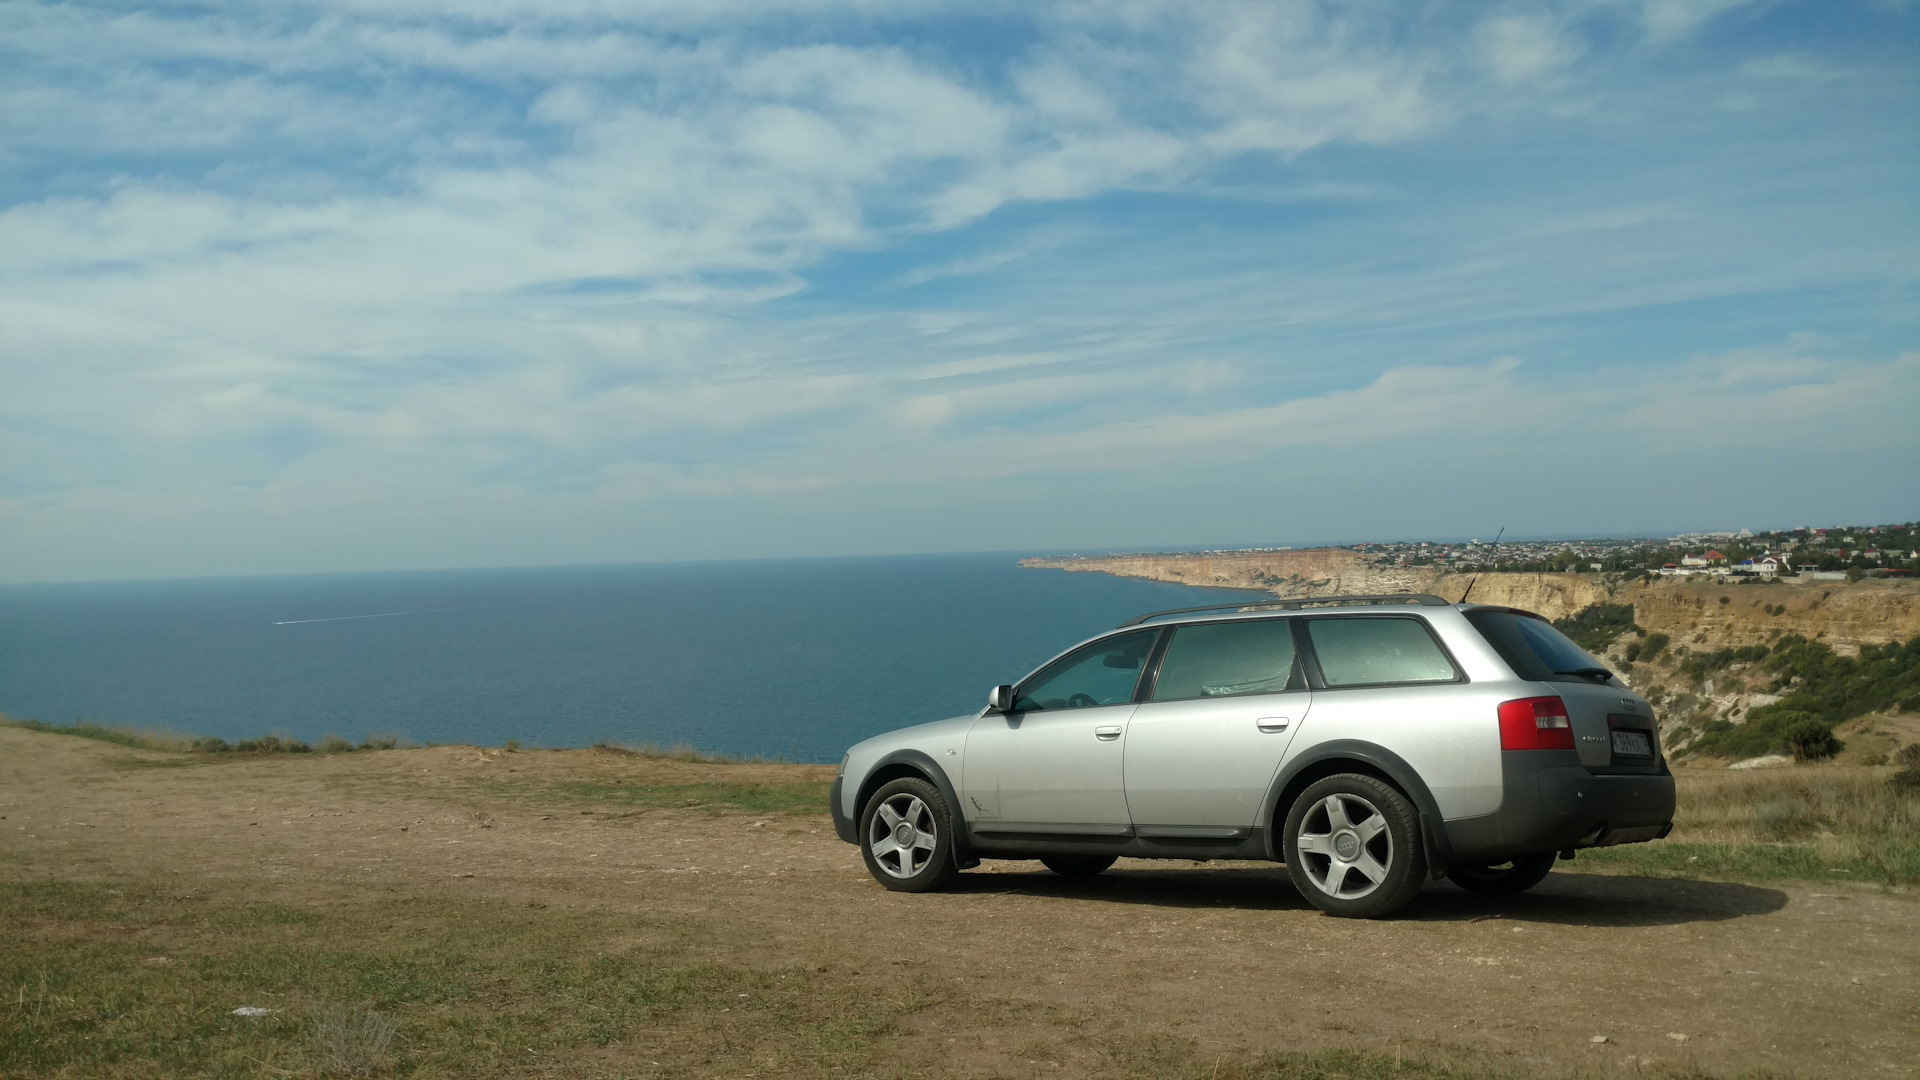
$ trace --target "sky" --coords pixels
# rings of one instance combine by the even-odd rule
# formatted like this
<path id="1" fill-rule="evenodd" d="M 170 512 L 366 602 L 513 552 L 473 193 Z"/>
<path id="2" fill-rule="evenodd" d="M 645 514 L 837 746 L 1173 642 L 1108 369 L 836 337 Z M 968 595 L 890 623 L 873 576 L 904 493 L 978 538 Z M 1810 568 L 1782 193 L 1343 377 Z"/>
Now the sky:
<path id="1" fill-rule="evenodd" d="M 1473 535 L 1619 535 L 1914 519 L 1920 509 L 1920 10 L 1913 2 L 1685 0 L 1018 3 L 427 0 L 42 4 L 0 4 L 0 582 L 917 552 L 1184 548 Z"/>

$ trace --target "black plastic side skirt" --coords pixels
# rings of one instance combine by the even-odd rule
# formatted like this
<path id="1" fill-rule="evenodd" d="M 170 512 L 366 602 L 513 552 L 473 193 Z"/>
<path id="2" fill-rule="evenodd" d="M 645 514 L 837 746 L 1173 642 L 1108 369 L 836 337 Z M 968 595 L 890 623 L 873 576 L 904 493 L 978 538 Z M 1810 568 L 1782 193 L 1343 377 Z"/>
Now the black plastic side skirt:
<path id="1" fill-rule="evenodd" d="M 995 829 L 993 823 L 969 825 L 969 842 L 974 853 L 982 858 L 1029 859 L 1045 855 L 1066 854 L 1145 858 L 1204 860 L 1223 859 L 1268 861 L 1264 829 L 1208 830 L 1215 832 L 1238 832 L 1242 836 L 1142 835 L 1133 830 L 1104 834 Z M 1154 829 L 1156 833 L 1173 831 Z"/>

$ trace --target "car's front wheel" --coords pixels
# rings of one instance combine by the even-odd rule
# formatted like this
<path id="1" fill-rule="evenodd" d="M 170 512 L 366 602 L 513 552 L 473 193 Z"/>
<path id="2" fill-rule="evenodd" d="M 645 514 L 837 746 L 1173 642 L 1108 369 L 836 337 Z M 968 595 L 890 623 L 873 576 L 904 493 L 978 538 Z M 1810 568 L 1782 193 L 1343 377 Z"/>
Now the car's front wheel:
<path id="1" fill-rule="evenodd" d="M 1292 880 L 1306 899 L 1325 913 L 1342 917 L 1375 918 L 1393 913 L 1408 904 L 1422 885 L 1426 865 L 1416 810 L 1403 794 L 1384 781 L 1364 774 L 1336 774 L 1312 784 L 1295 800 L 1284 821 L 1284 857 Z"/>
<path id="2" fill-rule="evenodd" d="M 862 812 L 859 828 L 863 858 L 872 876 L 889 890 L 913 892 L 934 891 L 949 885 L 958 872 L 952 849 L 952 814 L 935 785 L 919 777 L 903 777 L 883 785 L 869 798 Z"/>
<path id="3" fill-rule="evenodd" d="M 1526 891 L 1541 882 L 1554 867 L 1557 856 L 1554 851 L 1539 854 L 1516 856 L 1506 861 L 1494 863 L 1464 864 L 1457 863 L 1448 867 L 1447 876 L 1454 884 L 1467 891 L 1485 894 L 1515 894 Z"/>

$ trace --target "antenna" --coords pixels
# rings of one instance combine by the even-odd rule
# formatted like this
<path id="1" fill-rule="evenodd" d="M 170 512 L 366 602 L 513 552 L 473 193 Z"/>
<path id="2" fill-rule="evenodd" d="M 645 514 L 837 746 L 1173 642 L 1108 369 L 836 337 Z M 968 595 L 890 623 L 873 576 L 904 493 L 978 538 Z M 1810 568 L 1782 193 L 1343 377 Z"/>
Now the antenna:
<path id="1" fill-rule="evenodd" d="M 1471 579 L 1459 603 L 1465 604 L 1482 571 L 1476 571 L 1475 577 Z M 1490 547 L 1489 554 L 1490 560 L 1493 552 L 1497 551 L 1497 547 L 1504 532 L 1504 526 L 1501 526 L 1495 540 Z"/>

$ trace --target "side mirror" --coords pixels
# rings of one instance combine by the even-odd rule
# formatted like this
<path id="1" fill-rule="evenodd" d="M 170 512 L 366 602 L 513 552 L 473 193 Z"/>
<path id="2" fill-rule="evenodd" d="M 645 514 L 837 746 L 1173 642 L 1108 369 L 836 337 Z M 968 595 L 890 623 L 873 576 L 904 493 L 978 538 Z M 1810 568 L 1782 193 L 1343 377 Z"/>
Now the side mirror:
<path id="1" fill-rule="evenodd" d="M 1003 713 L 1013 711 L 1015 698 L 1013 686 L 1006 684 L 994 686 L 990 692 L 988 707 L 989 712 Z"/>

